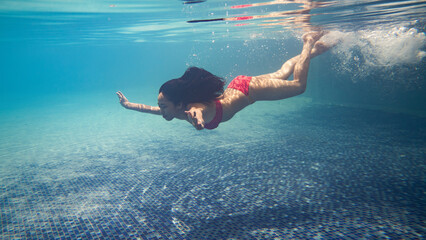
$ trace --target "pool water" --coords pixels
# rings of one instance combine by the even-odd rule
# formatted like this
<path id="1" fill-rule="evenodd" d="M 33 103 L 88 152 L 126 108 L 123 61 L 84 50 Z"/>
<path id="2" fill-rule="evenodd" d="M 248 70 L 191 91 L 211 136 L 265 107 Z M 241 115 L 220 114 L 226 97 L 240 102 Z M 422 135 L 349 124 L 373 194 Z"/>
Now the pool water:
<path id="1" fill-rule="evenodd" d="M 329 36 L 344 38 L 339 45 L 311 61 L 307 90 L 303 95 L 280 101 L 254 103 L 214 130 L 198 131 L 184 121 L 165 122 L 161 117 L 126 110 L 119 105 L 115 92 L 121 90 L 130 100 L 156 106 L 159 86 L 168 79 L 179 77 L 188 66 L 200 66 L 230 81 L 237 75 L 259 75 L 277 70 L 284 61 L 300 53 L 302 29 L 292 22 L 288 11 L 300 10 L 302 3 L 257 1 L 258 6 L 246 6 L 255 3 L 246 1 L 175 1 L 169 2 L 141 1 L 54 1 L 1 1 L 0 6 L 0 94 L 0 239 L 425 239 L 426 125 L 424 3 L 417 1 L 340 1 L 311 9 L 311 23 L 331 31 Z M 244 20 L 235 19 L 247 16 L 268 16 Z M 188 21 L 221 19 L 192 23 Z"/>

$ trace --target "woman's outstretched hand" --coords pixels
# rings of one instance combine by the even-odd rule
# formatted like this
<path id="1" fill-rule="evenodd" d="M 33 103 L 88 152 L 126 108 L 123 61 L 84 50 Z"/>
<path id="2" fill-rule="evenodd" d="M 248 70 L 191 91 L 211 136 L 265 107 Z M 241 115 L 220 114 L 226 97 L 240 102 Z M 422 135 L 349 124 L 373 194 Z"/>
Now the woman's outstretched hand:
<path id="1" fill-rule="evenodd" d="M 192 108 L 188 111 L 184 111 L 187 115 L 189 121 L 197 130 L 201 130 L 204 129 L 204 122 L 201 110 L 196 108 Z"/>
<path id="2" fill-rule="evenodd" d="M 117 97 L 118 95 L 119 101 L 120 103 L 123 107 L 128 108 L 129 102 L 125 96 L 120 92 L 122 91 L 118 91 L 117 93 L 116 91 Z"/>

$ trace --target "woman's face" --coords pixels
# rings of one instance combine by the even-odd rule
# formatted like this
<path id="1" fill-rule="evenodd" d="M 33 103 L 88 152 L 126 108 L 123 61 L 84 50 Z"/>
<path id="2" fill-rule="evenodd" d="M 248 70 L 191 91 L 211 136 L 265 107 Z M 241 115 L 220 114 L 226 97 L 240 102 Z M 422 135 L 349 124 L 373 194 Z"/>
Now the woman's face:
<path id="1" fill-rule="evenodd" d="M 167 98 L 161 91 L 158 96 L 158 104 L 160 108 L 163 118 L 167 120 L 168 121 L 170 121 L 178 115 L 182 110 L 182 104 L 176 105 L 174 103 L 167 99 Z"/>

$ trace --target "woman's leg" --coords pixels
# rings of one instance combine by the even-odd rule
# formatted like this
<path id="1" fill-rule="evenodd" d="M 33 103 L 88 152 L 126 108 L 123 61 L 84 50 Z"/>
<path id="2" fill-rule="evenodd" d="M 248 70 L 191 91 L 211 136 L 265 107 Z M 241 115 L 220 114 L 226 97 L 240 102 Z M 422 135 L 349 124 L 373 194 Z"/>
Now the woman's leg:
<path id="1" fill-rule="evenodd" d="M 314 45 L 318 39 L 322 36 L 322 32 L 314 32 L 303 35 L 304 44 L 301 54 L 287 61 L 280 70 L 274 73 L 253 77 L 250 83 L 250 98 L 251 102 L 266 100 L 279 100 L 299 95 L 305 91 L 307 83 L 307 76 L 310 62 L 311 54 L 314 56 L 318 55 L 328 49 L 323 48 L 323 44 L 317 44 L 318 48 L 313 50 Z M 294 75 L 294 80 L 290 81 L 287 80 L 292 72 Z"/>
<path id="2" fill-rule="evenodd" d="M 300 55 L 298 55 L 286 61 L 279 70 L 273 73 L 262 75 L 260 76 L 264 78 L 271 79 L 288 80 L 288 79 L 292 73 L 293 75 L 295 64 L 299 61 Z M 311 57 L 311 59 L 325 52 L 335 45 L 335 43 L 326 45 L 324 42 L 317 41 L 311 51 L 310 59 Z"/>

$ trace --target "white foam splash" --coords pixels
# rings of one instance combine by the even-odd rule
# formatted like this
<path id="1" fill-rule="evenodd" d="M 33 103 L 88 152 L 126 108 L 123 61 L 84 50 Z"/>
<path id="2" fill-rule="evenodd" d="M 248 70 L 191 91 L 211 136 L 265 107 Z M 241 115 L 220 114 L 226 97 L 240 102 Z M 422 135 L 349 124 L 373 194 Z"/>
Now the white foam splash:
<path id="1" fill-rule="evenodd" d="M 390 67 L 405 64 L 414 64 L 418 63 L 426 56 L 426 52 L 420 50 L 425 47 L 426 37 L 423 32 L 418 32 L 418 29 L 399 26 L 400 27 L 383 28 L 371 30 L 362 30 L 360 31 L 347 33 L 331 32 L 329 37 L 332 39 L 340 38 L 341 42 L 337 47 L 333 49 L 333 53 L 337 53 L 339 57 L 344 63 L 350 61 L 359 61 L 360 55 L 363 59 L 363 64 L 375 67 Z"/>

